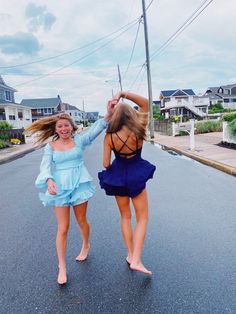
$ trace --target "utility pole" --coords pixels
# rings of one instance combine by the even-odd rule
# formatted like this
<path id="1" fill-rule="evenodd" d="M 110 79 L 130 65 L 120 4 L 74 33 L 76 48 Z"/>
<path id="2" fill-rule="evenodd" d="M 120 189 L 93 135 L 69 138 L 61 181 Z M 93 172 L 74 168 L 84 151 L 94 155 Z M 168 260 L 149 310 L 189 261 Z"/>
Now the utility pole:
<path id="1" fill-rule="evenodd" d="M 147 74 L 148 88 L 149 104 L 149 108 L 150 120 L 149 124 L 150 136 L 152 140 L 154 137 L 154 124 L 153 115 L 153 111 L 152 88 L 151 79 L 150 66 L 149 51 L 148 36 L 147 23 L 146 19 L 146 15 L 145 0 L 142 0 L 143 15 L 144 29 L 145 41 L 146 59 Z"/>
<path id="2" fill-rule="evenodd" d="M 85 114 L 84 107 L 85 103 L 84 105 L 84 98 L 82 103 L 83 107 L 83 128 L 85 125 Z"/>
<path id="3" fill-rule="evenodd" d="M 118 75 L 119 81 L 120 89 L 122 92 L 122 87 L 121 76 L 120 71 L 119 64 L 117 64 L 118 71 Z"/>

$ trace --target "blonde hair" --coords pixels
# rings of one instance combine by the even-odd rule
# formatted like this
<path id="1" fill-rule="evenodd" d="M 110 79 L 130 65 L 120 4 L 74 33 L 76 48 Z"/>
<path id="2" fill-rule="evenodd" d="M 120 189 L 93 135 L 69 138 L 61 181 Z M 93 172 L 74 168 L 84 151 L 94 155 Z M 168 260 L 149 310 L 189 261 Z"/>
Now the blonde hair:
<path id="1" fill-rule="evenodd" d="M 61 120 L 62 119 L 66 119 L 71 125 L 73 129 L 73 133 L 77 130 L 77 126 L 73 120 L 69 115 L 65 113 L 61 113 L 61 114 L 49 116 L 49 117 L 42 118 L 34 122 L 30 125 L 28 126 L 24 132 L 25 134 L 30 135 L 36 134 L 37 138 L 36 142 L 42 143 L 52 136 L 54 140 L 58 139 L 58 135 L 55 131 L 57 121 Z"/>
<path id="2" fill-rule="evenodd" d="M 127 104 L 123 103 L 119 103 L 116 107 L 112 116 L 109 122 L 108 128 L 107 129 L 107 133 L 113 133 L 117 132 L 124 126 L 125 126 L 132 132 L 136 135 L 139 140 L 145 140 L 146 138 L 146 129 L 148 121 L 148 113 L 138 111 Z"/>

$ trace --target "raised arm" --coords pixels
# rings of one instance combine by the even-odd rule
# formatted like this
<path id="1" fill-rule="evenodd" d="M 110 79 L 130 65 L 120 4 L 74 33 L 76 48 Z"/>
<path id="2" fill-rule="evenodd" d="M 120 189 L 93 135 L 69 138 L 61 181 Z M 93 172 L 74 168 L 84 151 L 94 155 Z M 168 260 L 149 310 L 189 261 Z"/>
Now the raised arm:
<path id="1" fill-rule="evenodd" d="M 139 106 L 139 111 L 142 112 L 148 112 L 149 110 L 149 104 L 148 99 L 140 95 L 127 91 L 119 91 L 113 98 L 113 99 L 117 99 L 119 102 L 120 98 L 124 98 L 129 100 L 135 103 Z"/>
<path id="2" fill-rule="evenodd" d="M 114 111 L 114 108 L 117 103 L 117 101 L 116 99 L 112 99 L 108 101 L 107 106 L 107 112 L 103 119 L 100 119 L 95 122 L 90 129 L 86 133 L 81 135 L 80 138 L 81 142 L 84 147 L 92 143 L 99 134 L 106 128 L 107 128 L 109 120 L 112 115 Z"/>

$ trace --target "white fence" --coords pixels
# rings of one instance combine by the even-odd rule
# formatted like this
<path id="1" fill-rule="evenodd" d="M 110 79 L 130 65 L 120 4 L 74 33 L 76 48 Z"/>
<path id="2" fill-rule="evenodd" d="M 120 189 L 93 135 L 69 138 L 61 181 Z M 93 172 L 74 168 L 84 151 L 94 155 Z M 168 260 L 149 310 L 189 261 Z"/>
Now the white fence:
<path id="1" fill-rule="evenodd" d="M 231 144 L 236 144 L 236 136 L 231 134 L 231 133 L 228 126 L 228 122 L 224 121 L 223 124 L 223 142 Z"/>

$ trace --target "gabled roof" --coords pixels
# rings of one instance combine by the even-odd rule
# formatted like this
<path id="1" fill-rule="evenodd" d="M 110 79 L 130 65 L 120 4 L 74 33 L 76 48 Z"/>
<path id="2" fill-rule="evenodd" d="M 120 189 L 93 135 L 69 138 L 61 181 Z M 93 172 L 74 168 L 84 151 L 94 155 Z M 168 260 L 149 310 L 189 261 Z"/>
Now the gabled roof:
<path id="1" fill-rule="evenodd" d="M 190 96 L 194 96 L 195 94 L 193 90 L 191 89 L 177 89 L 173 90 L 167 90 L 161 91 L 161 93 L 164 97 L 179 96 L 183 95 Z"/>
<path id="2" fill-rule="evenodd" d="M 6 84 L 3 79 L 1 75 L 0 76 L 0 88 L 5 88 L 3 89 L 14 91 L 12 92 L 17 92 L 17 90 L 7 85 Z"/>
<path id="3" fill-rule="evenodd" d="M 23 99 L 21 102 L 22 105 L 30 107 L 34 109 L 41 108 L 56 108 L 61 102 L 60 96 L 55 98 L 48 98 L 30 99 Z"/>
<path id="4" fill-rule="evenodd" d="M 0 105 L 1 107 L 8 106 L 23 108 L 30 109 L 28 106 L 25 106 L 21 104 L 16 103 L 3 100 L 0 100 Z"/>

